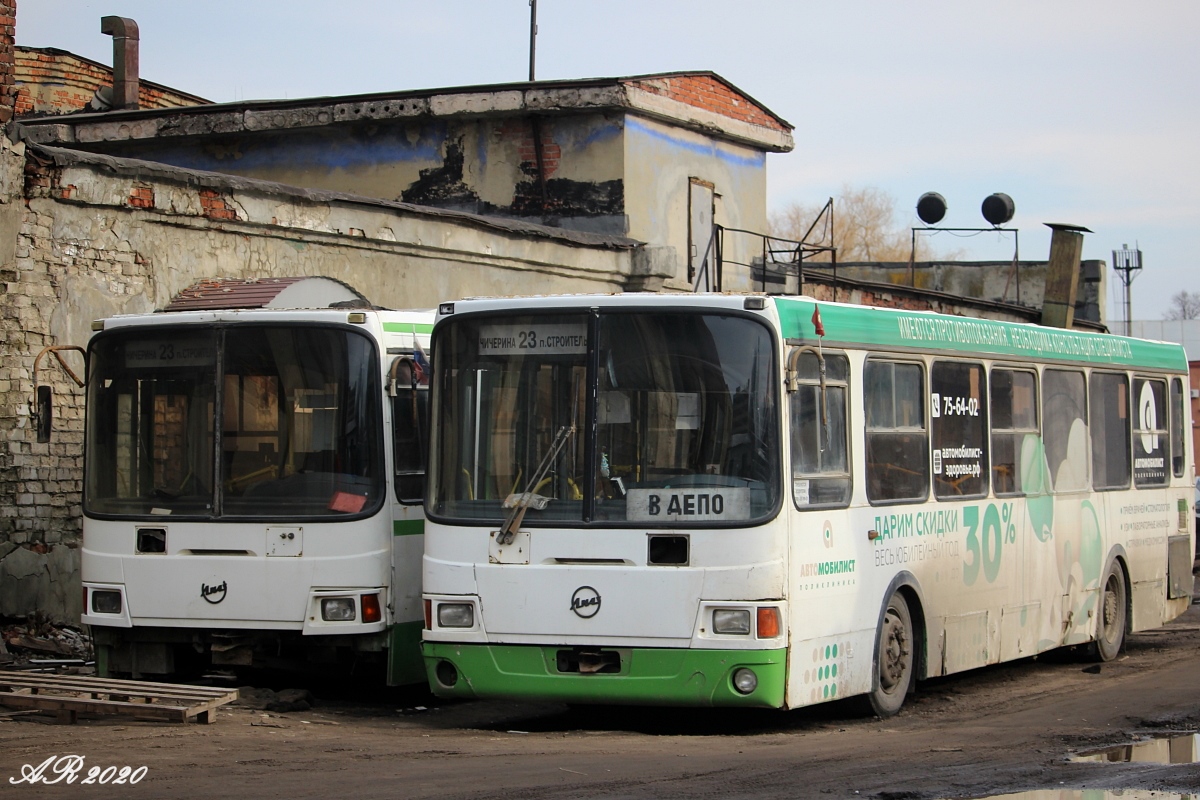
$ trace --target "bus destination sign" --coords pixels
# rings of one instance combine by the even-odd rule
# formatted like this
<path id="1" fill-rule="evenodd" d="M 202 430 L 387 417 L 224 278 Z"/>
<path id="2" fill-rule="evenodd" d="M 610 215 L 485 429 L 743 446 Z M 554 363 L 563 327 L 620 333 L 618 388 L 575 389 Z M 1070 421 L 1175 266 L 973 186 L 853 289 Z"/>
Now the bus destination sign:
<path id="1" fill-rule="evenodd" d="M 661 523 L 707 521 L 735 521 L 750 519 L 750 489 L 743 487 L 689 487 L 685 488 L 643 489 L 629 489 L 626 498 L 628 520 Z"/>
<path id="2" fill-rule="evenodd" d="M 574 323 L 542 324 L 533 323 L 523 324 L 491 324 L 481 325 L 479 330 L 478 349 L 480 355 L 569 355 L 586 353 L 587 341 L 586 323 Z"/>

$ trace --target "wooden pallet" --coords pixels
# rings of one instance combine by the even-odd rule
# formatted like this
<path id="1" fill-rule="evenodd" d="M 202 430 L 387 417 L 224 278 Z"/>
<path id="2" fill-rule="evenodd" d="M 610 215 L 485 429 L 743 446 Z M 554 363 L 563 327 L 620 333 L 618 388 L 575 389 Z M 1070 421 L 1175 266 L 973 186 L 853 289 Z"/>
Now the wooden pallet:
<path id="1" fill-rule="evenodd" d="M 57 712 L 60 721 L 74 723 L 79 713 L 115 714 L 173 722 L 194 721 L 213 724 L 216 720 L 216 708 L 238 699 L 237 690 L 164 683 L 76 676 L 43 674 L 0 670 L 0 705 L 18 708 Z"/>

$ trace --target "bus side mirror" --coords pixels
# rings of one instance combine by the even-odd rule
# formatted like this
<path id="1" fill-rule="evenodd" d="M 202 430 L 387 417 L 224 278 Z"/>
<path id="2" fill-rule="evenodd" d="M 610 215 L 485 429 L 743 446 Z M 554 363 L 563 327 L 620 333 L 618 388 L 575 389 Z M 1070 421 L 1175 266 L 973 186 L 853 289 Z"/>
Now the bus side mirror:
<path id="1" fill-rule="evenodd" d="M 38 443 L 50 443 L 53 417 L 53 401 L 52 388 L 48 385 L 37 385 L 36 390 L 36 408 L 34 413 L 36 429 L 36 439 Z"/>

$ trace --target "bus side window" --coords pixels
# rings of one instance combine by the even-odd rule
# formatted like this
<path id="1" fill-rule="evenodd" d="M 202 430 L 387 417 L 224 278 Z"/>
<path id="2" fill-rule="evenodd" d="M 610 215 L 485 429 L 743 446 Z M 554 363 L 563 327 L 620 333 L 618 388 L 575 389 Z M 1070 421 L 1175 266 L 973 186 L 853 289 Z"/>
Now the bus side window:
<path id="1" fill-rule="evenodd" d="M 871 360 L 864 367 L 864 395 L 866 418 L 867 496 L 872 503 L 927 499 L 929 483 L 929 445 L 925 422 L 924 397 L 924 370 L 922 364 Z"/>
<path id="2" fill-rule="evenodd" d="M 1016 496 L 1026 494 L 1021 471 L 1021 453 L 1026 441 L 1035 442 L 1039 433 L 1036 372 L 995 368 L 990 374 L 992 474 L 993 485 L 996 496 Z"/>
<path id="3" fill-rule="evenodd" d="M 395 497 L 399 502 L 407 504 L 419 504 L 423 501 L 428 435 L 429 408 L 427 388 L 414 381 L 410 364 L 401 364 L 396 372 L 396 386 L 392 404 Z"/>
<path id="4" fill-rule="evenodd" d="M 1130 420 L 1128 410 L 1128 380 L 1126 374 L 1116 373 L 1093 372 L 1090 377 L 1090 405 L 1092 452 L 1093 487 L 1097 490 L 1128 489 L 1130 481 Z"/>
<path id="5" fill-rule="evenodd" d="M 1044 391 L 1043 396 L 1044 441 L 1050 488 L 1057 493 L 1086 490 L 1089 486 L 1089 443 L 1088 434 L 1086 385 L 1083 373 L 1078 371 L 1047 369 L 1043 376 Z"/>
<path id="6" fill-rule="evenodd" d="M 1136 488 L 1147 488 L 1165 486 L 1168 479 L 1166 461 L 1168 450 L 1166 391 L 1165 381 L 1134 378 L 1134 394 L 1135 408 L 1133 444 L 1134 458 L 1133 478 Z"/>
<path id="7" fill-rule="evenodd" d="M 1184 433 L 1185 427 L 1184 418 L 1183 388 L 1182 381 L 1178 378 L 1173 378 L 1170 385 L 1171 417 L 1171 452 L 1173 473 L 1175 477 L 1182 477 L 1184 473 L 1185 452 Z"/>
<path id="8" fill-rule="evenodd" d="M 792 451 L 792 482 L 794 502 L 799 509 L 843 507 L 849 504 L 851 491 L 847 436 L 848 361 L 844 355 L 825 355 L 825 380 L 822 386 L 818 356 L 808 351 L 799 356 L 796 367 L 797 388 L 790 396 L 790 424 Z"/>
<path id="9" fill-rule="evenodd" d="M 930 411 L 933 458 L 934 492 L 937 499 L 955 499 L 986 496 L 989 481 L 987 437 L 986 432 L 987 400 L 983 365 L 959 362 L 935 362 L 931 369 Z"/>

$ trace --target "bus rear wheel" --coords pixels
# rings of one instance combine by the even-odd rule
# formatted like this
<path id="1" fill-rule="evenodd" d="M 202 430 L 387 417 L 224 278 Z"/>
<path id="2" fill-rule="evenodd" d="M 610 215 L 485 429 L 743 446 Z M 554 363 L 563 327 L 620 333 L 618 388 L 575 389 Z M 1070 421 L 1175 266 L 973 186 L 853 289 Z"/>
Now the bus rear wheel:
<path id="1" fill-rule="evenodd" d="M 1115 659 L 1123 646 L 1127 625 L 1127 610 L 1125 576 L 1120 562 L 1114 560 L 1106 575 L 1100 596 L 1100 604 L 1096 638 L 1089 648 L 1091 656 L 1097 661 L 1106 662 Z"/>
<path id="2" fill-rule="evenodd" d="M 912 684 L 914 661 L 914 646 L 913 627 L 907 602 L 900 593 L 895 593 L 889 600 L 880 625 L 877 649 L 875 656 L 876 686 L 867 698 L 872 712 L 880 717 L 889 717 L 898 713 Z"/>

